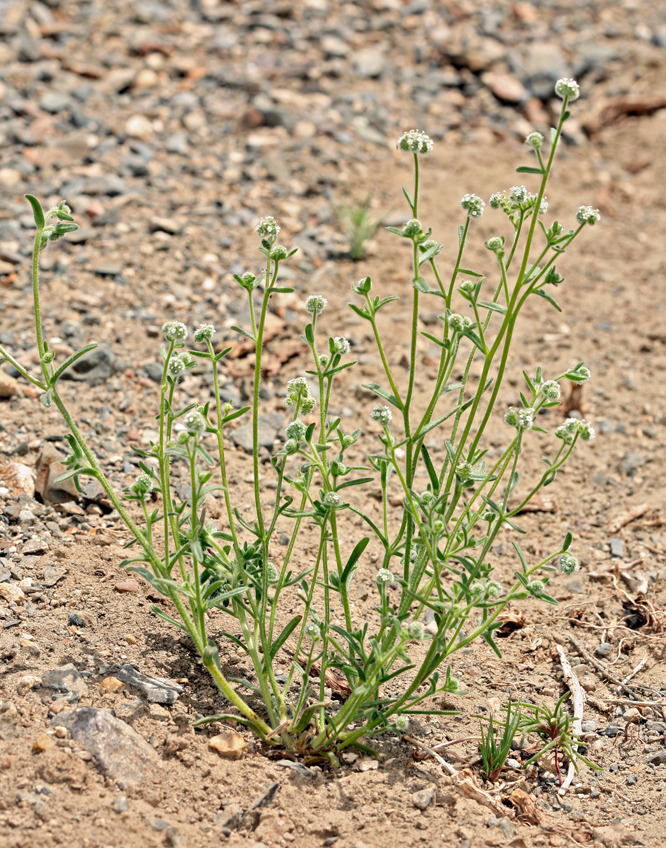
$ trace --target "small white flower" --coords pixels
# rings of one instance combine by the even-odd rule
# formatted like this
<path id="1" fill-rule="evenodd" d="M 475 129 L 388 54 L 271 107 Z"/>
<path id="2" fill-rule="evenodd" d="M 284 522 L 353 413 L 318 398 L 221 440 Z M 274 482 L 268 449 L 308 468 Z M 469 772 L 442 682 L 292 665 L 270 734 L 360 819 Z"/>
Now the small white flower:
<path id="1" fill-rule="evenodd" d="M 171 377 L 175 378 L 181 375 L 185 371 L 186 364 L 182 357 L 175 355 L 169 359 L 168 372 Z"/>
<path id="2" fill-rule="evenodd" d="M 341 501 L 340 497 L 337 493 L 329 492 L 324 495 L 323 504 L 328 507 L 334 507 L 339 506 Z"/>
<path id="3" fill-rule="evenodd" d="M 590 206 L 580 206 L 576 215 L 576 219 L 581 225 L 586 223 L 592 226 L 600 220 L 600 214 L 598 210 Z"/>
<path id="4" fill-rule="evenodd" d="M 313 641 L 314 642 L 321 640 L 321 633 L 320 629 L 317 625 L 312 622 L 308 622 L 305 626 L 303 631 L 304 637 Z"/>
<path id="5" fill-rule="evenodd" d="M 542 145 L 544 137 L 541 133 L 534 131 L 527 136 L 525 140 L 525 144 L 535 149 L 540 149 Z"/>
<path id="6" fill-rule="evenodd" d="M 398 731 L 404 732 L 408 730 L 409 726 L 409 717 L 405 715 L 399 715 L 395 717 L 395 726 Z"/>
<path id="7" fill-rule="evenodd" d="M 532 409 L 520 408 L 511 407 L 504 416 L 505 423 L 515 427 L 519 430 L 528 430 L 532 428 L 534 423 L 534 414 Z"/>
<path id="8" fill-rule="evenodd" d="M 183 420 L 186 431 L 193 435 L 200 435 L 206 430 L 206 422 L 204 417 L 200 412 L 193 410 L 186 415 Z"/>
<path id="9" fill-rule="evenodd" d="M 571 575 L 575 573 L 579 570 L 579 563 L 576 557 L 568 553 L 563 553 L 559 559 L 559 567 L 562 574 Z"/>
<path id="10" fill-rule="evenodd" d="M 526 200 L 528 196 L 528 191 L 524 185 L 519 186 L 517 185 L 510 188 L 510 195 L 512 200 L 518 203 L 522 203 Z"/>
<path id="11" fill-rule="evenodd" d="M 397 142 L 397 149 L 407 152 L 426 154 L 432 151 L 434 144 L 433 140 L 426 134 L 418 130 L 414 129 L 403 134 Z"/>
<path id="12" fill-rule="evenodd" d="M 407 624 L 405 631 L 409 639 L 418 640 L 423 640 L 426 634 L 425 627 L 421 621 L 412 621 Z"/>
<path id="13" fill-rule="evenodd" d="M 462 208 L 467 211 L 469 217 L 474 218 L 480 218 L 483 214 L 485 206 L 485 202 L 478 196 L 474 194 L 465 194 L 460 201 Z"/>
<path id="14" fill-rule="evenodd" d="M 507 196 L 502 192 L 496 192 L 490 196 L 489 203 L 492 209 L 496 209 L 501 208 L 505 205 L 508 200 Z"/>
<path id="15" fill-rule="evenodd" d="M 334 337 L 334 343 L 335 349 L 338 354 L 344 355 L 349 353 L 350 349 L 350 343 L 346 338 L 342 337 Z"/>
<path id="16" fill-rule="evenodd" d="M 550 401 L 559 400 L 561 392 L 560 384 L 555 381 L 545 381 L 540 387 L 540 392 Z"/>
<path id="17" fill-rule="evenodd" d="M 272 216 L 261 217 L 255 230 L 260 237 L 268 240 L 275 239 L 280 231 L 280 227 Z"/>
<path id="18" fill-rule="evenodd" d="M 194 340 L 199 343 L 207 340 L 211 340 L 215 332 L 214 326 L 209 324 L 203 324 L 194 332 Z"/>
<path id="19" fill-rule="evenodd" d="M 386 406 L 377 405 L 372 410 L 370 416 L 371 419 L 377 421 L 384 426 L 388 426 L 392 419 L 392 411 Z"/>
<path id="20" fill-rule="evenodd" d="M 450 328 L 455 332 L 463 332 L 471 327 L 472 323 L 471 318 L 455 313 L 450 314 L 448 319 Z"/>
<path id="21" fill-rule="evenodd" d="M 166 336 L 168 340 L 175 341 L 184 341 L 188 335 L 187 327 L 182 322 L 170 321 L 163 324 L 162 331 Z"/>
<path id="22" fill-rule="evenodd" d="M 562 100 L 566 99 L 573 101 L 579 97 L 580 91 L 578 83 L 574 79 L 568 78 L 563 78 L 558 80 L 555 86 L 555 92 Z"/>
<path id="23" fill-rule="evenodd" d="M 411 219 L 404 224 L 403 229 L 403 233 L 407 236 L 412 237 L 420 235 L 422 232 L 422 225 L 418 219 Z"/>
<path id="24" fill-rule="evenodd" d="M 310 295 L 306 301 L 306 306 L 307 310 L 310 314 L 317 315 L 323 311 L 326 307 L 328 302 L 326 298 L 320 295 Z"/>
<path id="25" fill-rule="evenodd" d="M 286 434 L 289 439 L 293 439 L 300 442 L 304 437 L 307 429 L 305 423 L 299 420 L 294 420 L 286 427 Z"/>
<path id="26" fill-rule="evenodd" d="M 385 568 L 378 569 L 376 576 L 376 582 L 379 584 L 385 584 L 393 582 L 394 578 L 393 574 L 390 570 Z"/>

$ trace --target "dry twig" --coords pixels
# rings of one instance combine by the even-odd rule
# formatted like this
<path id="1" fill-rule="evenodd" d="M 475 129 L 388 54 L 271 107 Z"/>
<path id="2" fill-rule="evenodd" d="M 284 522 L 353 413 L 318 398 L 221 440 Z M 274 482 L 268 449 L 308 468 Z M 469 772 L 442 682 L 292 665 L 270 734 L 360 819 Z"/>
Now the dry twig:
<path id="1" fill-rule="evenodd" d="M 569 661 L 566 656 L 562 647 L 557 644 L 557 649 L 563 671 L 565 683 L 571 691 L 574 715 L 574 720 L 573 725 L 575 733 L 578 735 L 582 732 L 581 727 L 585 698 L 584 693 L 576 675 L 573 670 Z M 560 795 L 564 795 L 572 781 L 576 770 L 574 761 L 570 761 L 567 776 L 561 786 L 558 793 Z M 577 749 L 577 745 L 573 746 Z"/>

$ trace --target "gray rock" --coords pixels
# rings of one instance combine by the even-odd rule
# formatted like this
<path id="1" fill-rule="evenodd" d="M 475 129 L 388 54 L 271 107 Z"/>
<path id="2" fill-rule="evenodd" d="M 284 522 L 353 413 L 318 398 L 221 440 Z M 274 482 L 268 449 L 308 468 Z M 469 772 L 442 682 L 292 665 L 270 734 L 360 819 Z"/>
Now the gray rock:
<path id="1" fill-rule="evenodd" d="M 68 109 L 70 106 L 70 99 L 65 95 L 56 91 L 49 91 L 42 96 L 39 101 L 39 105 L 42 110 L 52 114 L 56 114 L 61 111 Z"/>
<path id="2" fill-rule="evenodd" d="M 363 77 L 374 78 L 381 76 L 385 68 L 385 60 L 384 53 L 380 50 L 373 48 L 365 48 L 354 53 L 353 60 L 354 65 L 358 74 Z"/>
<path id="3" fill-rule="evenodd" d="M 139 672 L 133 665 L 125 664 L 115 676 L 120 680 L 140 690 L 146 697 L 149 702 L 161 704 L 174 704 L 183 691 L 183 687 L 165 678 L 150 677 Z"/>
<path id="4" fill-rule="evenodd" d="M 143 177 L 148 176 L 150 172 L 146 159 L 139 155 L 135 154 L 128 154 L 122 158 L 121 163 L 125 168 L 127 168 L 134 177 Z"/>
<path id="5" fill-rule="evenodd" d="M 85 681 L 73 664 L 68 664 L 59 668 L 50 670 L 43 674 L 42 679 L 42 687 L 77 699 L 87 694 L 87 686 Z"/>
<path id="6" fill-rule="evenodd" d="M 611 556 L 614 557 L 620 558 L 624 557 L 625 552 L 624 549 L 624 543 L 622 539 L 618 537 L 611 537 L 609 540 L 611 551 Z"/>
<path id="7" fill-rule="evenodd" d="M 542 99 L 548 99 L 553 95 L 554 86 L 558 79 L 570 76 L 570 70 L 566 57 L 558 44 L 535 42 L 526 46 L 522 52 L 510 51 L 508 55 L 509 64 L 514 72 L 533 95 Z"/>
<path id="8" fill-rule="evenodd" d="M 63 379 L 67 379 L 87 382 L 91 385 L 96 385 L 104 382 L 116 373 L 124 370 L 123 365 L 108 344 L 101 343 L 98 347 L 82 357 L 63 375 Z"/>
<path id="9" fill-rule="evenodd" d="M 274 441 L 277 435 L 278 429 L 282 426 L 284 419 L 281 413 L 274 413 L 261 414 L 258 419 L 258 438 L 259 446 L 272 450 Z M 232 434 L 232 438 L 235 444 L 242 448 L 248 453 L 252 451 L 253 445 L 252 423 L 239 426 Z"/>
<path id="10" fill-rule="evenodd" d="M 427 788 L 413 793 L 412 798 L 412 804 L 419 810 L 424 811 L 434 802 L 436 790 L 434 786 L 431 786 Z"/>
<path id="11" fill-rule="evenodd" d="M 620 466 L 621 473 L 625 473 L 629 476 L 633 476 L 635 471 L 646 463 L 646 459 L 643 453 L 635 451 L 629 451 L 623 456 Z"/>
<path id="12" fill-rule="evenodd" d="M 50 723 L 54 726 L 63 726 L 69 729 L 72 739 L 91 754 L 97 768 L 105 775 L 114 780 L 122 788 L 135 785 L 143 781 L 150 766 L 159 761 L 157 753 L 138 733 L 122 721 L 112 716 L 108 712 L 93 708 L 83 708 L 68 712 L 64 712 L 55 716 Z"/>
<path id="13" fill-rule="evenodd" d="M 117 812 L 126 812 L 128 809 L 128 799 L 124 796 L 119 796 L 113 800 L 111 804 L 112 808 Z"/>
<path id="14" fill-rule="evenodd" d="M 108 174 L 87 178 L 81 188 L 81 193 L 88 195 L 104 195 L 113 197 L 130 193 L 131 189 L 122 179 L 112 174 Z"/>
<path id="15" fill-rule="evenodd" d="M 116 716 L 126 722 L 131 722 L 139 718 L 149 714 L 149 709 L 147 703 L 139 698 L 131 701 L 127 701 L 120 704 L 115 709 Z"/>
<path id="16" fill-rule="evenodd" d="M 40 555 L 48 552 L 49 548 L 47 540 L 42 538 L 32 538 L 25 543 L 22 550 L 23 554 L 36 554 Z"/>
<path id="17" fill-rule="evenodd" d="M 612 650 L 612 645 L 609 643 L 601 643 L 595 650 L 595 655 L 599 658 L 603 658 L 608 657 Z"/>
<path id="18" fill-rule="evenodd" d="M 165 150 L 170 153 L 176 153 L 182 155 L 187 155 L 190 149 L 187 135 L 184 133 L 176 133 L 165 140 Z"/>
<path id="19" fill-rule="evenodd" d="M 648 763 L 651 763 L 655 765 L 666 765 L 666 751 L 662 751 L 648 758 Z"/>
<path id="20" fill-rule="evenodd" d="M 618 57 L 617 50 L 606 42 L 594 41 L 578 43 L 575 48 L 575 55 L 573 71 L 575 77 L 577 78 L 588 72 L 602 69 L 611 61 Z"/>
<path id="21" fill-rule="evenodd" d="M 155 830 L 160 831 L 164 831 L 171 826 L 167 821 L 158 817 L 149 817 L 145 818 L 148 825 Z"/>
<path id="22" fill-rule="evenodd" d="M 7 568 L 3 566 L 0 566 L 0 583 L 7 582 L 10 580 L 11 575 L 11 571 Z"/>
<path id="23" fill-rule="evenodd" d="M 161 383 L 163 372 L 163 366 L 159 363 L 153 362 L 143 363 L 142 367 L 149 379 L 157 383 Z"/>
<path id="24" fill-rule="evenodd" d="M 105 277 L 115 277 L 121 274 L 122 270 L 121 266 L 113 263 L 105 263 L 95 267 L 94 272 L 99 275 Z"/>

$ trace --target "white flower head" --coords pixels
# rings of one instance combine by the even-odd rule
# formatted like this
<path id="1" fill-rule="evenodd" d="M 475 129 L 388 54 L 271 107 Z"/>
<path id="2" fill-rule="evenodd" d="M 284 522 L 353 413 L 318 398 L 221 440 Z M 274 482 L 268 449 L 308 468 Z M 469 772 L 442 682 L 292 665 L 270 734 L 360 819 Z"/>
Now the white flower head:
<path id="1" fill-rule="evenodd" d="M 194 340 L 199 343 L 207 340 L 211 340 L 215 332 L 214 326 L 210 324 L 203 324 L 194 332 Z"/>
<path id="2" fill-rule="evenodd" d="M 576 219 L 581 225 L 586 223 L 592 226 L 600 220 L 600 214 L 598 210 L 590 206 L 580 206 L 576 215 Z"/>
<path id="3" fill-rule="evenodd" d="M 193 410 L 186 414 L 183 420 L 183 423 L 187 432 L 193 435 L 200 435 L 206 430 L 206 421 L 203 415 L 199 411 Z"/>
<path id="4" fill-rule="evenodd" d="M 333 341 L 336 353 L 343 355 L 348 354 L 350 350 L 350 343 L 346 338 L 342 337 L 335 337 Z"/>
<path id="5" fill-rule="evenodd" d="M 528 197 L 528 191 L 524 185 L 519 186 L 517 185 L 511 187 L 510 192 L 511 199 L 517 203 L 521 203 L 525 201 Z"/>
<path id="6" fill-rule="evenodd" d="M 555 86 L 555 92 L 562 100 L 567 99 L 570 101 L 576 100 L 580 94 L 579 84 L 572 78 L 563 78 L 558 80 Z"/>
<path id="7" fill-rule="evenodd" d="M 525 140 L 525 144 L 537 150 L 541 148 L 544 138 L 542 134 L 536 131 L 534 131 L 527 136 Z"/>
<path id="8" fill-rule="evenodd" d="M 326 298 L 320 295 L 310 295 L 306 301 L 306 306 L 307 310 L 310 314 L 317 315 L 323 311 L 326 307 L 328 302 Z"/>
<path id="9" fill-rule="evenodd" d="M 534 423 L 534 413 L 532 409 L 524 408 L 519 408 L 511 407 L 504 416 L 505 423 L 519 430 L 528 430 L 532 428 Z"/>
<path id="10" fill-rule="evenodd" d="M 392 412 L 387 406 L 377 405 L 371 410 L 370 418 L 378 422 L 384 426 L 388 426 L 392 419 Z"/>
<path id="11" fill-rule="evenodd" d="M 340 497 L 337 493 L 333 492 L 329 492 L 324 495 L 323 504 L 328 507 L 335 507 L 340 505 L 341 501 Z"/>
<path id="12" fill-rule="evenodd" d="M 168 372 L 169 376 L 176 378 L 181 375 L 184 371 L 186 367 L 186 363 L 183 358 L 175 355 L 170 358 L 168 368 Z"/>
<path id="13" fill-rule="evenodd" d="M 395 726 L 397 730 L 404 732 L 409 729 L 409 717 L 405 715 L 397 715 L 395 718 Z"/>
<path id="14" fill-rule="evenodd" d="M 261 217 L 255 230 L 262 239 L 273 240 L 275 239 L 280 231 L 280 227 L 272 216 Z"/>
<path id="15" fill-rule="evenodd" d="M 393 574 L 388 568 L 382 568 L 377 571 L 376 577 L 376 582 L 379 584 L 384 584 L 393 582 L 394 578 Z"/>
<path id="16" fill-rule="evenodd" d="M 169 321 L 162 326 L 162 331 L 170 341 L 184 341 L 188 335 L 188 331 L 186 325 L 181 322 Z"/>
<path id="17" fill-rule="evenodd" d="M 539 388 L 544 397 L 551 401 L 559 400 L 561 393 L 561 386 L 555 381 L 545 381 Z"/>
<path id="18" fill-rule="evenodd" d="M 308 622 L 305 626 L 303 632 L 304 637 L 313 641 L 314 642 L 321 640 L 321 631 L 318 625 L 312 622 Z"/>
<path id="19" fill-rule="evenodd" d="M 434 144 L 433 140 L 426 134 L 418 130 L 414 129 L 404 133 L 399 139 L 396 146 L 398 150 L 415 153 L 425 154 L 432 151 Z"/>
<path id="20" fill-rule="evenodd" d="M 426 634 L 425 627 L 423 623 L 419 621 L 410 621 L 405 628 L 405 631 L 409 639 L 418 640 L 423 640 Z"/>
<path id="21" fill-rule="evenodd" d="M 508 199 L 503 192 L 495 192 L 490 196 L 489 203 L 491 208 L 495 209 L 502 208 Z"/>
<path id="22" fill-rule="evenodd" d="M 294 420 L 287 426 L 286 431 L 287 438 L 295 440 L 300 442 L 304 438 L 307 428 L 306 424 L 299 420 Z"/>
<path id="23" fill-rule="evenodd" d="M 566 575 L 571 575 L 575 573 L 579 570 L 579 563 L 576 557 L 571 554 L 564 552 L 559 559 L 559 567 L 561 572 Z"/>
<path id="24" fill-rule="evenodd" d="M 474 194 L 465 194 L 460 201 L 462 208 L 467 211 L 469 218 L 480 218 L 483 214 L 485 206 L 485 202 L 478 196 Z"/>

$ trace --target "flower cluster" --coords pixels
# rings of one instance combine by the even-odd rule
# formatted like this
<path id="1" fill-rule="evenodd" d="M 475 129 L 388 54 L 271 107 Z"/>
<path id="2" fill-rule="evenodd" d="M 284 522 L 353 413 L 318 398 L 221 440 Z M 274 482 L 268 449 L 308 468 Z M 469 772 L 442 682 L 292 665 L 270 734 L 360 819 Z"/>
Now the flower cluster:
<path id="1" fill-rule="evenodd" d="M 193 410 L 185 415 L 183 422 L 186 431 L 192 435 L 199 436 L 206 430 L 206 421 L 204 417 L 200 412 Z"/>
<path id="2" fill-rule="evenodd" d="M 575 573 L 579 570 L 579 563 L 576 557 L 568 553 L 563 553 L 559 558 L 559 567 L 561 572 L 566 575 L 571 575 Z"/>
<path id="3" fill-rule="evenodd" d="M 346 338 L 342 337 L 335 337 L 333 341 L 335 352 L 341 355 L 349 354 L 350 349 L 350 343 Z"/>
<path id="4" fill-rule="evenodd" d="M 214 326 L 209 324 L 203 324 L 194 332 L 194 338 L 195 342 L 199 343 L 211 340 L 215 332 Z"/>
<path id="5" fill-rule="evenodd" d="M 581 225 L 586 223 L 592 226 L 600 220 L 600 214 L 598 210 L 590 206 L 580 206 L 576 214 L 576 219 Z"/>
<path id="6" fill-rule="evenodd" d="M 425 154 L 431 152 L 434 145 L 433 141 L 427 134 L 415 129 L 407 132 L 402 135 L 398 141 L 396 146 L 398 150 L 408 152 Z"/>
<path id="7" fill-rule="evenodd" d="M 528 192 L 525 186 L 513 186 L 510 190 L 508 197 L 504 192 L 496 192 L 491 195 L 489 202 L 492 209 L 502 209 L 515 224 L 515 219 L 516 213 L 525 213 L 531 211 L 535 207 L 538 196 Z M 544 215 L 548 208 L 548 203 L 546 198 L 542 198 L 539 207 L 539 213 Z"/>
<path id="8" fill-rule="evenodd" d="M 376 582 L 379 584 L 383 584 L 392 583 L 394 579 L 394 575 L 388 568 L 382 568 L 377 571 L 376 577 Z"/>
<path id="9" fill-rule="evenodd" d="M 453 313 L 449 315 L 448 320 L 449 325 L 452 331 L 461 333 L 470 328 L 473 323 L 469 317 L 461 315 L 457 313 Z"/>
<path id="10" fill-rule="evenodd" d="M 187 327 L 182 322 L 168 321 L 163 325 L 162 330 L 166 337 L 170 341 L 184 341 L 188 335 Z"/>
<path id="11" fill-rule="evenodd" d="M 537 150 L 540 149 L 543 143 L 544 137 L 540 132 L 534 131 L 527 136 L 525 140 L 525 144 Z"/>
<path id="12" fill-rule="evenodd" d="M 403 232 L 405 236 L 412 238 L 418 236 L 422 233 L 422 225 L 418 219 L 411 219 L 404 224 L 403 228 Z"/>
<path id="13" fill-rule="evenodd" d="M 586 441 L 592 440 L 595 436 L 595 429 L 587 422 L 574 418 L 568 418 L 564 424 L 557 428 L 556 432 L 556 436 L 561 439 L 566 444 L 572 444 L 575 438 L 579 436 L 581 440 Z"/>
<path id="14" fill-rule="evenodd" d="M 281 228 L 280 227 L 272 216 L 261 217 L 255 230 L 260 237 L 271 242 L 274 242 Z"/>
<path id="15" fill-rule="evenodd" d="M 519 430 L 528 430 L 532 428 L 534 424 L 534 413 L 532 409 L 526 408 L 519 408 L 511 407 L 504 416 L 505 423 Z"/>
<path id="16" fill-rule="evenodd" d="M 307 430 L 305 423 L 299 420 L 294 420 L 287 426 L 286 431 L 287 438 L 295 440 L 299 442 L 304 438 Z"/>
<path id="17" fill-rule="evenodd" d="M 559 400 L 561 393 L 560 385 L 555 381 L 545 381 L 537 387 L 541 393 L 547 400 L 552 401 Z"/>
<path id="18" fill-rule="evenodd" d="M 326 307 L 328 302 L 326 298 L 320 295 L 310 295 L 306 301 L 306 307 L 308 312 L 316 316 L 322 312 Z"/>
<path id="19" fill-rule="evenodd" d="M 329 492 L 324 495 L 323 502 L 324 506 L 331 507 L 336 507 L 340 505 L 341 501 L 340 497 L 337 493 L 333 492 Z"/>
<path id="20" fill-rule="evenodd" d="M 483 214 L 485 206 L 485 202 L 478 196 L 474 194 L 465 194 L 460 201 L 462 208 L 467 211 L 469 218 L 480 218 Z"/>
<path id="21" fill-rule="evenodd" d="M 392 419 L 392 415 L 391 411 L 387 406 L 377 405 L 372 410 L 370 414 L 371 419 L 378 422 L 383 426 L 388 426 Z"/>
<path id="22" fill-rule="evenodd" d="M 574 79 L 568 78 L 563 78 L 558 80 L 555 86 L 555 92 L 562 100 L 567 99 L 570 101 L 574 101 L 579 97 L 580 93 L 579 85 Z"/>
<path id="23" fill-rule="evenodd" d="M 174 379 L 178 378 L 186 369 L 186 361 L 184 357 L 176 355 L 174 355 L 169 359 L 168 370 L 168 376 Z"/>
<path id="24" fill-rule="evenodd" d="M 299 377 L 288 381 L 285 402 L 286 406 L 293 406 L 298 404 L 298 409 L 306 414 L 312 411 L 316 403 L 315 399 L 311 394 L 306 378 Z"/>

